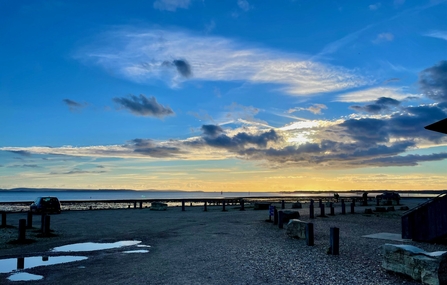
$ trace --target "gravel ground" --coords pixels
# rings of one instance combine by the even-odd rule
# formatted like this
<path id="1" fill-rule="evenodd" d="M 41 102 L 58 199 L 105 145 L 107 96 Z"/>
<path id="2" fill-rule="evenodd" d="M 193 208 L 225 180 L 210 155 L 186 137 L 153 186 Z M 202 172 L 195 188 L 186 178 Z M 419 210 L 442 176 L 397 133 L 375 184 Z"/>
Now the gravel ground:
<path id="1" fill-rule="evenodd" d="M 221 207 L 209 206 L 207 213 L 200 207 L 188 207 L 184 213 L 180 207 L 171 207 L 166 211 L 160 212 L 147 209 L 126 209 L 79 211 L 68 211 L 51 217 L 51 226 L 56 236 L 48 238 L 37 238 L 37 228 L 28 230 L 27 237 L 37 241 L 28 245 L 14 245 L 6 242 L 17 237 L 17 228 L 0 228 L 0 259 L 35 256 L 67 255 L 48 251 L 54 247 L 81 242 L 113 242 L 125 240 L 139 240 L 144 245 L 150 245 L 149 253 L 124 253 L 125 250 L 145 249 L 134 246 L 99 251 L 71 253 L 69 255 L 87 256 L 86 260 L 50 266 L 42 266 L 24 270 L 25 272 L 45 276 L 41 281 L 13 282 L 6 279 L 11 274 L 0 274 L 0 284 L 190 284 L 420 284 L 399 275 L 387 272 L 381 268 L 382 251 L 381 246 L 386 243 L 403 243 L 392 241 L 365 238 L 361 236 L 381 232 L 400 233 L 400 211 L 369 215 L 361 214 L 365 207 L 356 207 L 356 214 L 339 215 L 340 208 L 336 208 L 336 216 L 313 219 L 315 231 L 315 246 L 308 247 L 303 240 L 289 238 L 283 230 L 268 222 L 268 210 L 258 211 L 248 208 L 244 211 L 227 206 L 228 211 L 222 212 Z M 330 227 L 340 227 L 340 256 L 327 255 Z M 447 250 L 446 245 L 407 242 L 428 251 Z M 8 214 L 8 224 L 15 225 L 20 218 L 26 218 L 26 213 Z M 310 221 L 306 204 L 304 208 L 299 210 L 302 220 Z M 39 224 L 39 218 L 35 216 L 34 225 Z"/>

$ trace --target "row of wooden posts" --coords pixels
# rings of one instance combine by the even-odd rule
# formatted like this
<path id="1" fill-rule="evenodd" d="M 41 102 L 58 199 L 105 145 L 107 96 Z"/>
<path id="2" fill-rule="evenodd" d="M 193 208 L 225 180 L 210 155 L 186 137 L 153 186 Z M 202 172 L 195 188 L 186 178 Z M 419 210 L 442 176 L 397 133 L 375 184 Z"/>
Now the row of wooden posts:
<path id="1" fill-rule="evenodd" d="M 33 228 L 33 216 L 32 212 L 27 212 L 27 219 L 19 219 L 18 233 L 18 237 L 17 241 L 20 243 L 21 242 L 25 242 L 26 240 L 26 229 L 30 229 Z M 40 230 L 43 236 L 49 236 L 50 234 L 50 215 L 45 214 L 41 214 L 41 226 Z M 6 218 L 7 214 L 6 212 L 1 212 L 2 220 L 1 224 L 1 228 L 6 228 L 7 226 Z"/>
<path id="2" fill-rule="evenodd" d="M 328 254 L 339 255 L 339 227 L 330 227 L 330 245 L 329 249 Z M 306 245 L 310 246 L 314 246 L 314 227 L 313 223 L 308 222 L 305 226 Z M 273 219 L 273 224 L 278 226 L 282 230 L 284 222 L 283 219 L 284 214 L 283 211 L 278 211 L 275 206 L 272 206 L 274 210 L 273 213 L 274 221 Z M 314 201 L 310 199 L 309 212 L 309 216 L 312 220 L 315 218 L 314 211 Z M 320 212 L 320 217 L 325 217 L 325 206 L 320 198 L 319 202 Z M 346 211 L 344 199 L 341 200 L 342 210 L 342 214 L 346 214 Z M 350 205 L 351 209 L 351 213 L 355 213 L 355 200 Z M 333 204 L 331 201 L 330 205 L 331 213 L 330 215 L 335 215 L 334 210 Z M 285 203 L 283 199 L 281 202 L 281 209 L 285 209 Z M 269 213 L 269 220 L 271 220 L 271 216 Z"/>

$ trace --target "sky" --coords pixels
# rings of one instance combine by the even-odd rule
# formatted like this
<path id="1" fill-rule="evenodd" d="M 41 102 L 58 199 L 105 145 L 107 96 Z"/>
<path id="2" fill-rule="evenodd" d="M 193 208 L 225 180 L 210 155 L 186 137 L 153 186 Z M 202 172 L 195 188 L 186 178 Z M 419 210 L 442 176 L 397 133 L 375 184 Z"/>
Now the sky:
<path id="1" fill-rule="evenodd" d="M 423 128 L 447 117 L 447 1 L 421 0 L 368 1 L 248 0 L 161 0 L 99 1 L 72 0 L 0 1 L 0 188 L 30 187 L 35 188 L 234 191 L 358 190 L 446 190 L 447 135 L 427 130 Z"/>

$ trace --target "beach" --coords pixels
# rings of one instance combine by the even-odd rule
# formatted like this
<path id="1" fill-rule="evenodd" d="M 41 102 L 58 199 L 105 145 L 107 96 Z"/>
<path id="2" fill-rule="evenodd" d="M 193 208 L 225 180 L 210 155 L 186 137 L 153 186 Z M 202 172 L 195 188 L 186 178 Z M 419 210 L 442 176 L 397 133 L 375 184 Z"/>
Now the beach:
<path id="1" fill-rule="evenodd" d="M 51 215 L 51 226 L 53 237 L 37 237 L 37 231 L 40 225 L 40 216 L 34 216 L 34 229 L 27 230 L 27 238 L 34 239 L 34 243 L 23 245 L 10 244 L 6 242 L 17 238 L 17 227 L 19 219 L 26 219 L 26 213 L 8 214 L 7 223 L 15 228 L 0 228 L 0 259 L 41 256 L 82 256 L 87 258 L 80 261 L 24 269 L 28 273 L 43 276 L 39 281 L 14 282 L 7 279 L 12 273 L 0 273 L 0 284 L 293 284 L 421 284 L 396 274 L 387 272 L 381 268 L 382 253 L 381 246 L 386 243 L 400 244 L 404 242 L 366 238 L 361 236 L 383 232 L 401 234 L 400 218 L 403 210 L 369 215 L 363 214 L 365 208 L 374 208 L 371 202 L 369 206 L 357 206 L 355 214 L 340 215 L 341 210 L 337 205 L 334 216 L 309 218 L 308 204 L 299 209 L 301 220 L 314 223 L 315 246 L 307 246 L 305 240 L 289 238 L 285 230 L 267 221 L 269 217 L 268 210 L 254 210 L 249 204 L 244 212 L 237 206 L 227 206 L 226 211 L 222 211 L 222 206 L 208 206 L 208 211 L 204 212 L 201 206 L 186 207 L 184 212 L 181 207 L 169 207 L 167 211 L 152 211 L 148 208 L 70 211 L 65 211 L 59 215 Z M 104 243 L 113 243 L 118 241 L 141 241 L 138 245 L 87 252 L 55 252 L 50 249 L 66 245 L 87 242 Z M 330 227 L 338 227 L 340 231 L 340 255 L 328 255 Z M 405 242 L 427 251 L 447 250 L 445 245 L 411 242 Z M 410 199 L 402 199 L 402 203 L 412 207 L 421 201 Z M 285 208 L 290 209 L 292 203 L 287 203 Z"/>

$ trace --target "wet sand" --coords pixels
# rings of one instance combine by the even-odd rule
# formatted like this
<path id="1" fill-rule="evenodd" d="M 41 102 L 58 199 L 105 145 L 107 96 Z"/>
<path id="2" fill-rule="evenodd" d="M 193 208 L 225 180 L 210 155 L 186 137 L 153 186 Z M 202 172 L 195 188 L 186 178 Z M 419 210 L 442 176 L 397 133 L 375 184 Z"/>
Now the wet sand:
<path id="1" fill-rule="evenodd" d="M 59 256 L 64 255 L 87 256 L 86 260 L 50 266 L 43 266 L 24 270 L 25 272 L 45 276 L 41 281 L 15 282 L 6 280 L 10 274 L 0 274 L 0 284 L 191 284 L 421 284 L 384 271 L 381 267 L 381 244 L 401 242 L 365 238 L 361 236 L 381 232 L 400 233 L 400 211 L 368 215 L 363 214 L 365 207 L 356 207 L 356 214 L 341 215 L 339 206 L 335 209 L 336 215 L 325 218 L 309 219 L 308 204 L 299 210 L 302 220 L 314 222 L 315 232 L 315 246 L 306 246 L 305 241 L 287 237 L 285 229 L 281 229 L 268 222 L 268 210 L 256 211 L 248 207 L 245 212 L 234 206 L 227 206 L 224 213 L 221 206 L 209 206 L 206 213 L 201 206 L 187 207 L 184 213 L 180 207 L 171 207 L 166 211 L 151 211 L 147 208 L 80 211 L 66 211 L 59 215 L 51 215 L 51 228 L 56 236 L 48 238 L 38 238 L 36 230 L 40 224 L 39 216 L 34 216 L 34 229 L 27 230 L 27 238 L 36 239 L 34 243 L 27 245 L 12 245 L 5 242 L 17 238 L 17 228 L 0 229 L 0 259 L 36 256 Z M 151 246 L 148 253 L 123 253 L 128 250 L 142 250 L 135 246 L 88 252 L 68 253 L 48 252 L 53 248 L 64 245 L 85 242 L 114 242 L 137 239 L 141 244 Z M 334 226 L 340 228 L 340 256 L 327 255 L 329 244 L 329 229 Z M 412 242 L 407 242 L 428 251 L 447 250 L 447 246 Z M 25 213 L 8 214 L 8 224 L 17 226 L 19 219 L 27 217 Z M 402 203 L 412 207 L 423 201 L 412 199 L 407 201 L 403 198 Z"/>

